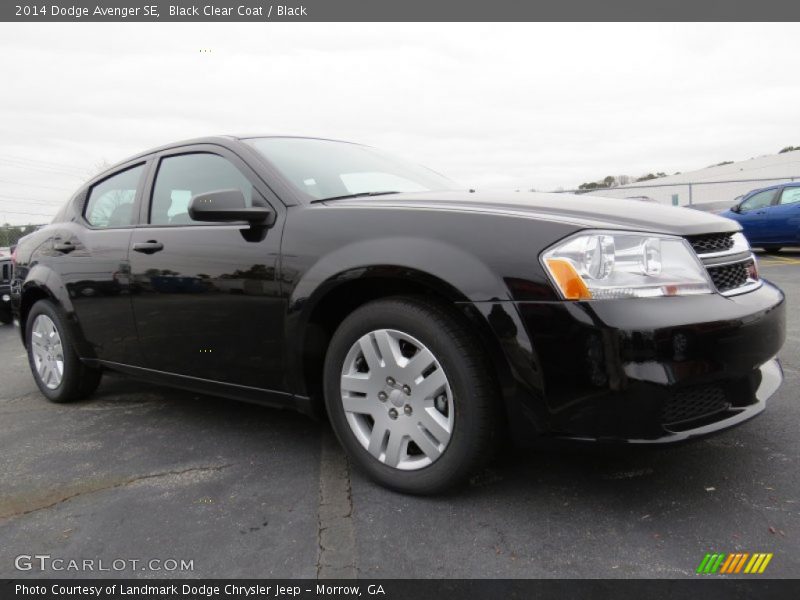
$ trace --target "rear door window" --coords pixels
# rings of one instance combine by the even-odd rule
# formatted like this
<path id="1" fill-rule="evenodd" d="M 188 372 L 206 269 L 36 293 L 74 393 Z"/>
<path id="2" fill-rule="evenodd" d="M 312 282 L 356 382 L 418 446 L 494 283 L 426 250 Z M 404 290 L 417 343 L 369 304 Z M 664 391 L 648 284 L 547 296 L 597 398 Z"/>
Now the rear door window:
<path id="1" fill-rule="evenodd" d="M 800 202 L 800 187 L 788 187 L 783 189 L 779 203 L 782 205 L 787 204 L 792 204 Z"/>
<path id="2" fill-rule="evenodd" d="M 110 177 L 95 185 L 91 189 L 84 213 L 85 218 L 94 228 L 110 228 L 131 226 L 137 221 L 134 212 L 136 194 L 144 169 L 144 164 L 128 169 Z"/>

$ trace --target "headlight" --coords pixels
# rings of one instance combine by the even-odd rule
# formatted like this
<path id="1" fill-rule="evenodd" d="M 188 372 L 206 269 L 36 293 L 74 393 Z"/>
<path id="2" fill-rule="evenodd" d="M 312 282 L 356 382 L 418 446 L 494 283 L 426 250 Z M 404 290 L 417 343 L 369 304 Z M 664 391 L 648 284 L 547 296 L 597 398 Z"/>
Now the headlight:
<path id="1" fill-rule="evenodd" d="M 706 270 L 686 240 L 679 237 L 642 233 L 596 231 L 580 233 L 560 242 L 541 254 L 541 261 L 563 298 L 573 300 L 671 296 L 713 293 L 714 289 Z"/>

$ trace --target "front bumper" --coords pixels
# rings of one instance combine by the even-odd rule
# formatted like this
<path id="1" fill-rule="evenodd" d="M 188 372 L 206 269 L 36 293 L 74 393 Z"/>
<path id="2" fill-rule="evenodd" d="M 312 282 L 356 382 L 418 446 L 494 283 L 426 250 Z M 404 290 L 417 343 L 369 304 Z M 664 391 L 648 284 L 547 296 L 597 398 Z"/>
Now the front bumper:
<path id="1" fill-rule="evenodd" d="M 738 424 L 763 412 L 768 398 L 778 389 L 784 377 L 776 357 L 785 339 L 785 298 L 779 289 L 766 282 L 762 287 L 750 293 L 729 297 L 713 294 L 672 298 L 612 300 L 589 302 L 552 302 L 476 303 L 491 325 L 510 365 L 516 385 L 507 405 L 516 438 L 530 436 L 530 428 L 519 428 L 523 422 L 548 435 L 588 440 L 645 443 L 674 442 L 712 433 Z"/>
<path id="2" fill-rule="evenodd" d="M 651 439 L 644 438 L 640 439 L 633 438 L 626 440 L 631 443 L 666 443 L 683 441 L 693 437 L 700 437 L 733 427 L 758 415 L 766 408 L 766 402 L 777 390 L 783 382 L 783 373 L 779 359 L 772 359 L 761 366 L 758 370 L 760 374 L 760 383 L 754 394 L 754 399 L 752 403 L 745 406 L 730 406 L 723 410 L 710 412 L 707 416 L 685 421 L 681 424 L 664 425 L 665 435 Z"/>

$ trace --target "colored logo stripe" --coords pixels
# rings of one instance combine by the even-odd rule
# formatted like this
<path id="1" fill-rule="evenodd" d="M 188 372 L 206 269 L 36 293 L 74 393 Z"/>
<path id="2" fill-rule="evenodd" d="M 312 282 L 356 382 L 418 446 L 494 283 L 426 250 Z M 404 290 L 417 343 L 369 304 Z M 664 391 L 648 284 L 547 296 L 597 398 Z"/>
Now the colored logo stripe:
<path id="1" fill-rule="evenodd" d="M 705 556 L 698 567 L 696 571 L 696 573 L 704 573 L 708 563 L 710 560 L 711 554 L 706 554 Z"/>
<path id="2" fill-rule="evenodd" d="M 730 573 L 730 567 L 738 555 L 734 554 L 729 554 L 726 559 L 721 568 L 720 573 Z"/>
<path id="3" fill-rule="evenodd" d="M 742 568 L 749 555 L 748 553 L 737 553 L 732 555 L 733 558 L 727 568 L 728 569 L 723 568 L 722 573 L 738 573 Z"/>
<path id="4" fill-rule="evenodd" d="M 704 558 L 701 562 L 697 570 L 697 573 L 716 573 L 726 556 L 725 554 L 718 554 L 706 554 Z"/>
<path id="5" fill-rule="evenodd" d="M 704 557 L 697 569 L 697 574 L 713 574 L 718 572 L 721 574 L 737 574 L 742 572 L 746 574 L 760 574 L 764 572 L 767 566 L 773 557 L 773 553 L 735 553 L 731 554 L 717 553 L 707 553 Z"/>

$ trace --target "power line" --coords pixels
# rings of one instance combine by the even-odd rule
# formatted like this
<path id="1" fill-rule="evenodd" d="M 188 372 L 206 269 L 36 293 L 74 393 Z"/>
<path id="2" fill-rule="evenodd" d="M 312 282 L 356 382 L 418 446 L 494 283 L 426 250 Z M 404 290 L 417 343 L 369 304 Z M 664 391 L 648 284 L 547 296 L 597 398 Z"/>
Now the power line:
<path id="1" fill-rule="evenodd" d="M 55 211 L 51 213 L 27 212 L 9 210 L 1 209 L 0 214 L 10 214 L 30 216 L 36 216 L 53 217 L 59 211 Z"/>
<path id="2" fill-rule="evenodd" d="M 24 182 L 5 179 L 0 179 L 0 182 L 5 183 L 20 185 L 28 187 L 35 187 L 39 188 L 50 189 L 60 191 L 69 192 L 69 190 L 65 188 L 60 188 L 38 184 Z"/>
<path id="3" fill-rule="evenodd" d="M 48 200 L 36 200 L 32 198 L 20 198 L 12 196 L 6 196 L 0 195 L 0 199 L 6 200 L 10 200 L 12 202 L 29 202 L 32 204 L 43 204 L 46 206 L 63 206 L 66 202 L 66 200 L 53 200 L 52 202 Z"/>
<path id="4" fill-rule="evenodd" d="M 47 173 L 63 175 L 85 179 L 86 175 L 77 171 L 74 172 L 59 168 L 55 168 L 21 163 L 14 163 L 6 160 L 4 166 L 16 169 L 31 170 Z"/>
<path id="5" fill-rule="evenodd" d="M 4 155 L 6 156 L 0 155 L 0 160 L 8 162 L 18 163 L 35 166 L 75 172 L 78 173 L 82 172 L 81 168 L 76 166 L 59 163 L 55 163 L 40 161 L 32 161 L 27 159 Z"/>
<path id="6" fill-rule="evenodd" d="M 71 171 L 66 169 L 62 169 L 58 167 L 48 167 L 41 165 L 30 165 L 23 163 L 17 163 L 5 160 L 2 165 L 7 168 L 16 169 L 20 169 L 26 171 L 38 171 L 42 173 L 54 173 L 57 175 L 67 175 L 71 177 L 85 177 L 85 174 L 79 171 Z"/>
<path id="7" fill-rule="evenodd" d="M 87 178 L 85 175 L 69 172 L 33 166 L 25 165 L 7 164 L 4 166 L 16 169 L 30 170 L 44 173 L 61 175 L 65 176 L 74 177 L 82 180 Z"/>
<path id="8" fill-rule="evenodd" d="M 0 207 L 7 203 L 12 203 L 14 202 L 23 204 L 23 206 L 11 205 L 10 208 L 15 209 L 25 208 L 25 205 L 29 204 L 45 210 L 52 209 L 60 209 L 67 202 L 52 203 L 44 201 L 26 200 L 19 200 L 4 198 L 0 197 Z"/>
<path id="9" fill-rule="evenodd" d="M 0 154 L 0 159 L 9 160 L 17 162 L 23 162 L 51 167 L 61 168 L 78 172 L 82 172 L 82 169 L 73 165 L 49 161 L 45 161 L 18 156 L 10 155 Z"/>

